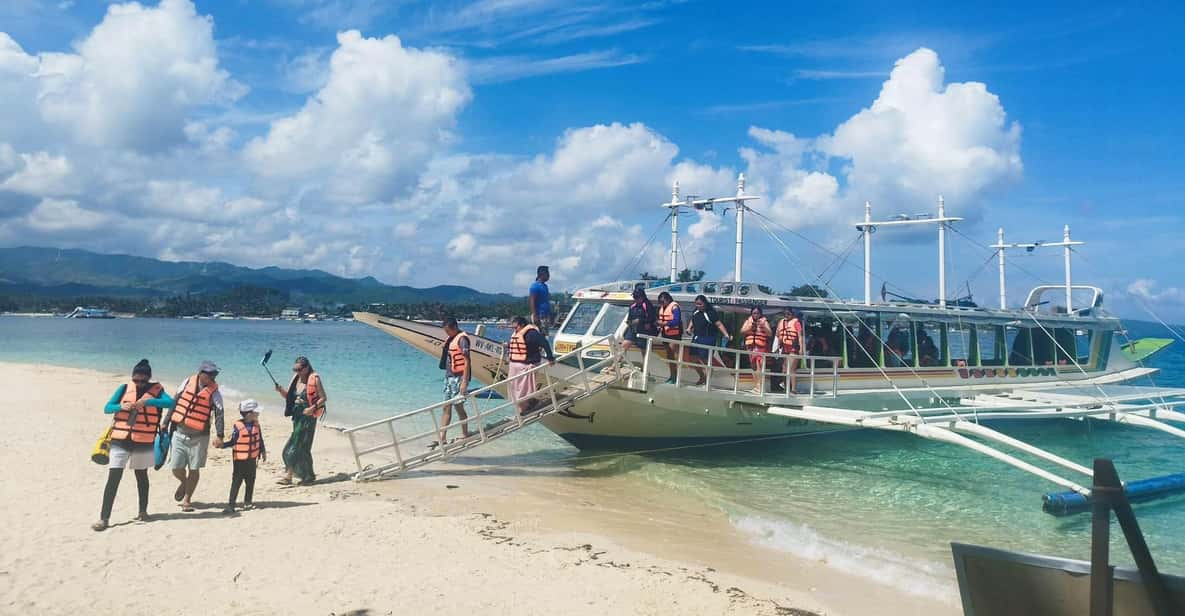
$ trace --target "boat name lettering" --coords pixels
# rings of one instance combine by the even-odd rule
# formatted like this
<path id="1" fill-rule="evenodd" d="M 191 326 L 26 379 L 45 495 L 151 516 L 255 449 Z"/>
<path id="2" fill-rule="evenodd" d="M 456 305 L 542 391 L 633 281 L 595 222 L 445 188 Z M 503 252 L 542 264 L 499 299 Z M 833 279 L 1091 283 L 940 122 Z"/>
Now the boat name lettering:
<path id="1" fill-rule="evenodd" d="M 768 304 L 768 300 L 762 299 L 740 298 L 713 296 L 708 299 L 713 305 L 753 305 L 764 306 Z"/>

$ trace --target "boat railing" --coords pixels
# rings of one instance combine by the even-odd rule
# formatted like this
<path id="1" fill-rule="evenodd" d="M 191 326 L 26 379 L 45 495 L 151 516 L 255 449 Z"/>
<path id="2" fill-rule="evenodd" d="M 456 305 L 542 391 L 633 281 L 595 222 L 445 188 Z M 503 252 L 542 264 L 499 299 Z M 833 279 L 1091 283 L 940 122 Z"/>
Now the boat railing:
<path id="1" fill-rule="evenodd" d="M 770 377 L 783 379 L 783 391 L 773 392 L 788 398 L 800 395 L 790 387 L 790 366 L 796 359 L 799 365 L 795 372 L 797 381 L 806 380 L 806 396 L 813 398 L 819 393 L 818 381 L 829 376 L 830 387 L 824 389 L 831 398 L 838 394 L 839 372 L 843 357 L 802 354 L 787 354 L 752 351 L 702 344 L 679 339 L 662 338 L 643 334 L 638 337 L 646 340 L 642 374 L 649 375 L 651 361 L 656 361 L 668 366 L 673 363 L 676 367 L 674 386 L 680 387 L 701 388 L 705 391 L 725 391 L 729 389 L 713 385 L 712 375 L 723 373 L 732 377 L 732 393 L 739 395 L 746 394 L 767 395 L 766 382 Z M 685 369 L 705 371 L 704 383 L 688 384 L 684 382 L 683 373 Z M 708 357 L 703 363 L 689 360 L 691 348 L 706 350 Z M 755 389 L 742 389 L 739 385 L 743 374 L 751 375 L 755 382 Z M 655 345 L 672 347 L 674 358 L 655 353 Z M 768 369 L 772 360 L 781 362 L 781 369 L 772 371 Z M 741 357 L 749 358 L 749 367 L 742 367 Z M 820 362 L 827 362 L 829 366 L 820 366 Z M 760 362 L 753 362 L 753 358 L 760 358 Z M 725 362 L 723 358 L 729 358 L 732 362 Z"/>
<path id="2" fill-rule="evenodd" d="M 552 375 L 553 366 L 544 362 L 523 372 L 443 401 L 343 430 L 349 440 L 358 470 L 356 479 L 374 478 L 446 459 L 452 454 L 472 448 L 538 421 L 541 417 L 608 387 L 626 376 L 620 343 L 612 334 L 594 340 L 589 344 L 606 345 L 611 352 L 600 358 L 586 357 L 581 348 L 556 356 L 556 367 L 562 362 L 565 370 L 576 370 L 562 376 Z M 538 401 L 537 405 L 520 414 L 518 404 L 525 401 L 515 397 L 516 386 L 520 381 L 536 377 L 536 388 L 529 398 Z M 463 420 L 459 414 L 446 425 L 443 418 L 446 408 L 452 412 L 462 406 L 466 416 Z M 448 429 L 472 435 L 448 441 L 445 437 Z M 376 453 L 387 456 L 383 462 L 367 463 Z M 485 422 L 492 419 L 496 420 L 490 426 Z"/>

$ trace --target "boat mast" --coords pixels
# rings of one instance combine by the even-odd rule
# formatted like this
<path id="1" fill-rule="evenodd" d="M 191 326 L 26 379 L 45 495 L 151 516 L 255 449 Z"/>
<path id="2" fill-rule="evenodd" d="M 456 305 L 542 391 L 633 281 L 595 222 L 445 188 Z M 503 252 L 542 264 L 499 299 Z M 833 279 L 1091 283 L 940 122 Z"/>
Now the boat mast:
<path id="1" fill-rule="evenodd" d="M 871 298 L 871 234 L 873 230 L 871 218 L 871 205 L 869 201 L 865 201 L 865 213 L 863 226 L 857 225 L 858 230 L 862 231 L 864 242 L 864 291 L 865 305 L 869 307 L 872 303 Z"/>
<path id="2" fill-rule="evenodd" d="M 870 205 L 867 201 L 865 207 L 865 218 L 863 222 L 856 224 L 856 228 L 864 233 L 865 245 L 865 304 L 871 304 L 871 261 L 870 257 L 871 243 L 870 234 L 874 232 L 878 226 L 893 226 L 923 224 L 938 224 L 939 272 L 939 303 L 940 307 L 946 307 L 945 254 L 945 228 L 948 223 L 964 220 L 960 217 L 946 217 L 943 196 L 938 197 L 938 216 L 934 217 L 927 214 L 921 214 L 915 217 L 900 215 L 893 220 L 876 222 L 871 220 Z"/>
<path id="3" fill-rule="evenodd" d="M 1066 314 L 1072 314 L 1073 309 L 1072 300 L 1071 254 L 1073 246 L 1085 245 L 1085 242 L 1071 240 L 1069 225 L 1065 225 L 1063 231 L 1063 241 L 1056 243 L 1037 242 L 1005 244 L 1003 240 L 1003 228 L 998 229 L 998 243 L 989 247 L 996 248 L 999 252 L 999 263 L 1000 297 L 1001 309 L 1005 309 L 1005 262 L 1004 251 L 1009 248 L 1022 248 L 1029 252 L 1033 252 L 1036 248 L 1045 247 L 1064 247 L 1064 281 L 1066 305 Z"/>
<path id="4" fill-rule="evenodd" d="M 1004 231 L 1001 226 L 998 230 L 998 243 L 992 247 L 997 249 L 998 254 L 999 274 L 999 290 L 1000 310 L 1006 310 L 1006 294 L 1005 271 L 1005 256 Z"/>
<path id="5" fill-rule="evenodd" d="M 672 190 L 672 195 L 670 204 L 671 212 L 671 250 L 670 273 L 670 283 L 676 282 L 677 274 L 678 234 L 679 196 L 679 183 L 677 180 L 673 183 Z"/>
<path id="6" fill-rule="evenodd" d="M 744 214 L 746 207 L 744 190 L 745 178 L 743 173 L 740 173 L 738 177 L 736 200 L 736 238 L 735 253 L 734 282 L 740 283 L 742 279 L 743 235 Z"/>
<path id="7" fill-rule="evenodd" d="M 717 204 L 733 203 L 736 207 L 737 224 L 734 281 L 739 282 L 741 278 L 744 212 L 746 208 L 745 203 L 750 200 L 760 199 L 759 196 L 745 194 L 744 189 L 745 179 L 743 173 L 738 176 L 737 192 L 735 197 L 699 198 L 692 196 L 687 196 L 680 201 L 678 181 L 674 183 L 672 190 L 672 198 L 670 202 L 662 204 L 662 207 L 670 208 L 672 213 L 671 278 L 673 283 L 677 276 L 677 249 L 678 233 L 677 220 L 679 208 L 685 207 L 691 210 L 713 212 Z"/>
<path id="8" fill-rule="evenodd" d="M 938 199 L 938 248 L 939 270 L 939 305 L 942 309 L 946 307 L 946 286 L 945 263 L 945 231 L 946 225 L 944 221 L 945 216 L 943 196 L 939 194 Z"/>

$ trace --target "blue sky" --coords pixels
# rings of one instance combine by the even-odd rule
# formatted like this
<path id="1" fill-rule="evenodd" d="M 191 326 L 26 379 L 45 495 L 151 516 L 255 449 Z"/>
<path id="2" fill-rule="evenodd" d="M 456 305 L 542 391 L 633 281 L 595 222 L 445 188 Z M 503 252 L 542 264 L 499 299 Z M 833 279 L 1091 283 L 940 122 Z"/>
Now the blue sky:
<path id="1" fill-rule="evenodd" d="M 1185 69 L 1175 46 L 1185 32 L 1182 9 L 1171 4 L 1118 7 L 1023 3 L 989 7 L 927 2 L 887 9 L 882 3 L 558 2 L 551 0 L 487 0 L 425 3 L 334 0 L 283 0 L 125 4 L 14 0 L 0 12 L 0 243 L 72 246 L 161 257 L 305 267 L 417 286 L 454 282 L 492 291 L 520 291 L 539 261 L 551 263 L 560 289 L 663 265 L 667 233 L 631 264 L 664 215 L 658 206 L 678 178 L 685 194 L 732 193 L 737 172 L 747 173 L 758 211 L 835 252 L 848 247 L 867 198 L 878 216 L 931 210 L 938 193 L 945 193 L 950 214 L 967 217 L 950 240 L 950 290 L 967 280 L 980 303 L 995 303 L 995 271 L 984 248 L 1002 225 L 1009 241 L 1057 240 L 1065 223 L 1087 244 L 1075 261 L 1076 281 L 1098 283 L 1122 315 L 1147 319 L 1144 303 L 1166 318 L 1185 319 L 1185 282 L 1180 274 L 1185 123 L 1178 111 Z M 934 298 L 936 267 L 932 234 L 877 234 L 873 271 L 908 294 Z M 746 276 L 786 287 L 814 277 L 833 259 L 794 233 L 781 233 L 799 260 L 791 266 L 754 220 L 749 224 Z M 722 278 L 732 272 L 732 217 L 686 218 L 687 263 Z M 1009 291 L 1016 302 L 1035 281 L 1060 282 L 1061 259 L 1051 251 L 1014 258 Z M 852 266 L 827 279 L 842 296 L 861 295 L 861 272 Z"/>

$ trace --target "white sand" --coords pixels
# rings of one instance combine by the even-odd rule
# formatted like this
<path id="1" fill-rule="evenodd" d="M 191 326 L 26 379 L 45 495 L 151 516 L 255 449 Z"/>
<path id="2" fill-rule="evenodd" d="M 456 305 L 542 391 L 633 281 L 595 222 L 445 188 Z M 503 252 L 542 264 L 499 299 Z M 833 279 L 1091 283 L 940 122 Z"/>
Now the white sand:
<path id="1" fill-rule="evenodd" d="M 617 493 L 612 486 L 574 479 L 449 470 L 421 473 L 407 479 L 361 484 L 343 479 L 353 466 L 344 437 L 322 429 L 314 447 L 318 476 L 325 481 L 312 487 L 282 488 L 273 484 L 282 469 L 279 455 L 290 426 L 275 413 L 261 419 L 272 457 L 260 470 L 254 501 L 263 507 L 230 518 L 221 515 L 230 483 L 229 451 L 213 451 L 195 496 L 196 513 L 181 513 L 171 498 L 176 483 L 166 471 L 151 471 L 150 523 L 136 523 L 136 485 L 131 472 L 125 473 L 108 531 L 97 533 L 88 528 L 97 518 L 107 470 L 89 461 L 90 447 L 109 421 L 100 408 L 125 376 L 58 367 L 0 363 L 0 388 L 7 392 L 6 429 L 0 431 L 0 466 L 4 473 L 0 519 L 0 614 L 207 614 L 472 614 L 954 614 L 958 606 L 920 599 L 809 563 L 748 546 L 718 517 L 692 506 L 657 509 L 637 495 Z"/>

